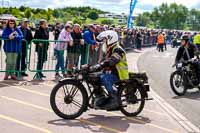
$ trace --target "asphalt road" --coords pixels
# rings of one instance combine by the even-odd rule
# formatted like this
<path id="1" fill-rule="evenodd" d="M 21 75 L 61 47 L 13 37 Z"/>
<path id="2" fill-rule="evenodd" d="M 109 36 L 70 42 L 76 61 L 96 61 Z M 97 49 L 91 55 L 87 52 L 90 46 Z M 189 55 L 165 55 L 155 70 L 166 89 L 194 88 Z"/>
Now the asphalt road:
<path id="1" fill-rule="evenodd" d="M 156 100 L 148 101 L 146 103 L 144 109 L 141 114 L 136 117 L 126 117 L 120 111 L 114 112 L 108 112 L 100 110 L 89 110 L 85 112 L 78 118 L 74 120 L 64 120 L 55 115 L 50 106 L 49 101 L 49 96 L 52 89 L 56 83 L 55 82 L 54 72 L 43 72 L 48 77 L 44 81 L 40 81 L 32 79 L 36 72 L 30 71 L 31 70 L 35 70 L 36 66 L 36 57 L 34 45 L 31 49 L 30 69 L 27 73 L 29 74 L 29 77 L 25 77 L 19 81 L 11 81 L 13 80 L 3 81 L 4 72 L 0 73 L 0 108 L 0 133 L 58 133 L 72 132 L 81 133 L 88 133 L 92 132 L 105 133 L 119 133 L 123 132 L 130 133 L 134 132 L 141 133 L 184 133 L 188 131 L 184 128 L 173 119 L 159 104 Z M 137 52 L 132 52 L 128 54 L 128 58 L 130 70 L 134 71 L 137 67 L 136 68 L 136 63 L 138 58 L 142 53 L 146 52 L 145 48 L 143 51 Z M 50 43 L 50 46 L 48 54 L 48 62 L 44 66 L 44 70 L 54 70 L 55 68 L 56 60 L 52 60 L 53 50 L 53 43 Z M 3 71 L 5 67 L 5 55 L 2 49 L 0 52 L 1 55 L 0 66 Z M 50 34 L 51 41 L 54 35 Z"/>
<path id="2" fill-rule="evenodd" d="M 52 89 L 56 83 L 54 81 L 54 73 L 50 72 L 43 73 L 48 77 L 43 81 L 31 80 L 35 73 L 28 71 L 29 77 L 26 77 L 19 81 L 11 81 L 13 80 L 4 81 L 0 79 L 0 133 L 55 133 L 64 133 L 68 132 L 85 133 L 95 132 L 102 133 L 123 133 L 121 132 L 131 133 L 135 132 L 140 133 L 186 133 L 187 131 L 176 122 L 159 104 L 156 100 L 148 101 L 146 103 L 144 109 L 141 114 L 136 117 L 125 117 L 122 113 L 118 111 L 114 112 L 108 112 L 101 110 L 89 110 L 85 112 L 78 118 L 74 120 L 64 120 L 55 115 L 50 106 L 49 101 L 49 96 Z M 141 52 L 137 52 L 129 53 L 128 58 L 131 70 L 134 70 L 138 58 L 145 50 Z M 4 75 L 4 73 L 0 73 L 1 79 Z"/>
<path id="3" fill-rule="evenodd" d="M 198 127 L 200 127 L 200 94 L 199 90 L 196 89 L 188 91 L 188 92 L 185 96 L 179 97 L 174 94 L 171 89 L 169 79 L 170 79 L 170 75 L 174 70 L 175 69 L 171 67 L 173 64 L 177 50 L 177 49 L 168 48 L 168 51 L 163 52 L 165 53 L 160 53 L 156 50 L 151 51 L 146 53 L 140 57 L 138 63 L 138 67 L 140 71 L 144 71 L 145 70 L 147 72 L 150 79 L 150 83 L 152 88 L 164 99 L 170 104 L 178 111 L 182 114 L 194 124 Z"/>

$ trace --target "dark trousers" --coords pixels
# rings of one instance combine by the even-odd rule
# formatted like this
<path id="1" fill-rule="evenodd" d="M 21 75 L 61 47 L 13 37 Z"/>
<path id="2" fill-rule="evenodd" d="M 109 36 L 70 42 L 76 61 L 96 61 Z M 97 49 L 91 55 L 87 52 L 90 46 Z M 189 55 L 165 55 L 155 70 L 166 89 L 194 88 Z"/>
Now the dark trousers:
<path id="1" fill-rule="evenodd" d="M 98 62 L 99 57 L 98 56 L 98 51 L 94 50 L 93 51 L 90 47 L 89 53 L 89 57 L 88 62 L 89 65 L 96 65 Z"/>
<path id="2" fill-rule="evenodd" d="M 25 72 L 27 66 L 26 63 L 26 54 L 24 53 L 20 54 L 18 54 L 17 61 L 16 71 L 19 72 L 19 71 L 24 72 Z"/>
<path id="3" fill-rule="evenodd" d="M 200 49 L 200 44 L 196 44 L 196 45 L 198 49 L 199 51 Z"/>
<path id="4" fill-rule="evenodd" d="M 41 74 L 42 74 L 43 66 L 45 61 L 46 55 L 42 52 L 44 51 L 39 51 L 38 53 L 37 51 L 38 57 L 37 70 L 38 73 Z"/>
<path id="5" fill-rule="evenodd" d="M 2 40 L 0 40 L 0 50 L 2 45 Z"/>
<path id="6" fill-rule="evenodd" d="M 163 44 L 158 44 L 158 51 L 160 52 L 164 52 L 163 48 Z"/>
<path id="7" fill-rule="evenodd" d="M 200 62 L 197 62 L 193 63 L 195 70 L 195 71 L 197 75 L 198 80 L 200 83 Z"/>
<path id="8" fill-rule="evenodd" d="M 89 44 L 83 44 L 85 45 L 81 46 L 81 65 L 84 65 L 88 63 L 88 54 L 89 48 Z"/>
<path id="9" fill-rule="evenodd" d="M 167 43 L 164 43 L 164 47 L 166 51 L 167 49 Z"/>
<path id="10" fill-rule="evenodd" d="M 136 45 L 137 49 L 141 49 L 141 41 L 137 41 L 137 45 L 136 43 L 137 47 Z"/>

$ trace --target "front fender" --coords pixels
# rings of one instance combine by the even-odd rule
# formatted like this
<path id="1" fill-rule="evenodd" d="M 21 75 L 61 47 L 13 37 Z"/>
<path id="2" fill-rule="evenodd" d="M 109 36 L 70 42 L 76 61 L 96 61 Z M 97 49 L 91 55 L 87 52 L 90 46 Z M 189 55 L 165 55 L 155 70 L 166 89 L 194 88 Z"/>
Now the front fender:
<path id="1" fill-rule="evenodd" d="M 77 83 L 75 84 L 82 85 L 81 81 L 80 83 L 80 80 L 69 78 L 64 78 L 60 80 L 59 79 L 59 83 L 63 83 L 64 84 L 70 82 Z"/>

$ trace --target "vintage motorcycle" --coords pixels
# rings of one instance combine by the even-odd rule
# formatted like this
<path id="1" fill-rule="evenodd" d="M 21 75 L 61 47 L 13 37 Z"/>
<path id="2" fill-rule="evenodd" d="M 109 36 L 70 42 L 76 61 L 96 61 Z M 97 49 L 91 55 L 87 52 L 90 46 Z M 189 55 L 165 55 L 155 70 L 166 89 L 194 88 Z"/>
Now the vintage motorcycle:
<path id="1" fill-rule="evenodd" d="M 108 94 L 105 88 L 101 85 L 100 78 L 100 73 L 96 73 L 90 72 L 89 68 L 80 69 L 82 70 L 75 69 L 74 76 L 70 78 L 65 78 L 59 81 L 57 85 L 53 89 L 50 96 L 50 103 L 53 110 L 59 117 L 66 119 L 74 119 L 80 116 L 84 112 L 88 110 L 89 108 L 98 110 L 117 111 L 117 110 L 121 111 L 124 115 L 129 116 L 137 116 L 143 109 L 145 104 L 145 100 L 152 100 L 148 96 L 149 87 L 148 83 L 148 79 L 146 73 L 129 73 L 130 79 L 126 81 L 119 81 L 112 86 L 116 89 L 118 93 L 118 97 L 119 107 L 114 110 L 111 110 L 102 106 L 99 107 L 94 104 L 95 99 L 95 91 L 101 91 L 101 96 L 103 93 L 104 97 L 109 99 Z"/>
<path id="2" fill-rule="evenodd" d="M 199 62 L 199 59 L 194 59 L 196 60 L 192 60 L 184 61 L 180 62 L 172 66 L 175 67 L 176 65 L 176 70 L 171 74 L 170 79 L 170 85 L 174 93 L 179 96 L 183 96 L 187 91 L 188 89 L 192 89 L 196 88 L 200 89 L 198 78 L 196 73 L 194 64 Z"/>

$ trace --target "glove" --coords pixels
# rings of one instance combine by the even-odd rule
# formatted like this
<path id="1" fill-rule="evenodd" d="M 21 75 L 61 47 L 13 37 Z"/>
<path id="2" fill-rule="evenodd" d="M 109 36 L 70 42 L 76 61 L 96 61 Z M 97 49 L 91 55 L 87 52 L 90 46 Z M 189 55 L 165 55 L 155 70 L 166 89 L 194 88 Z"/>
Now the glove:
<path id="1" fill-rule="evenodd" d="M 102 65 L 98 64 L 94 66 L 91 66 L 89 70 L 91 71 L 89 72 L 95 72 L 100 71 L 102 67 L 100 66 Z"/>

